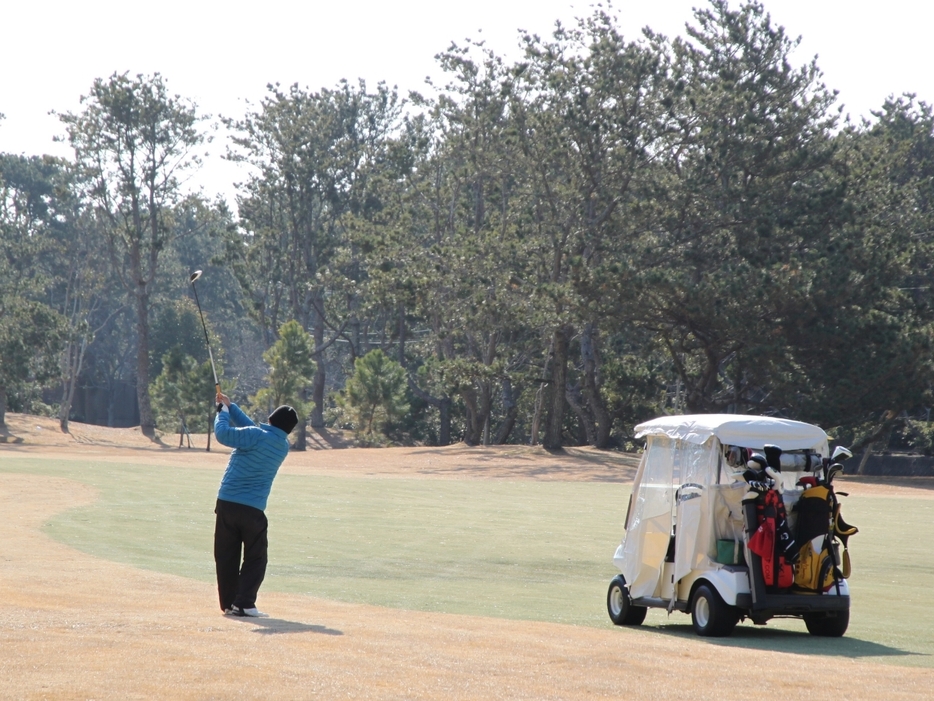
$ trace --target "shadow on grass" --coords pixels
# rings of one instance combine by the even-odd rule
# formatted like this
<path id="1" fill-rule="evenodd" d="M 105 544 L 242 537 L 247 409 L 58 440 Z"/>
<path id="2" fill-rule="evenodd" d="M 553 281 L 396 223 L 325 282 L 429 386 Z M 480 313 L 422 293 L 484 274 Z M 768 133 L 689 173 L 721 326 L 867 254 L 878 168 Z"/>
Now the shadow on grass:
<path id="1" fill-rule="evenodd" d="M 309 427 L 306 433 L 306 447 L 313 450 L 330 449 L 342 449 L 354 447 L 352 441 L 348 440 L 342 432 L 320 428 Z"/>
<path id="2" fill-rule="evenodd" d="M 582 475 L 564 467 L 545 466 L 541 467 L 530 467 L 522 465 L 517 465 L 512 467 L 496 466 L 496 477 L 502 479 L 552 479 L 558 481 L 583 481 L 627 484 L 633 482 L 633 475 L 628 472 L 619 472 L 615 473 L 607 470 L 602 474 L 596 474 L 590 473 Z M 448 475 L 471 477 L 482 476 L 482 467 L 472 466 L 461 466 L 459 467 L 448 467 L 441 471 L 426 469 L 413 470 L 412 475 L 427 476 L 442 473 Z"/>
<path id="3" fill-rule="evenodd" d="M 632 482 L 640 461 L 638 456 L 610 451 L 597 452 L 589 449 L 573 448 L 549 451 L 539 447 L 519 446 L 510 444 L 485 447 L 467 445 L 460 443 L 449 446 L 415 448 L 412 455 L 445 457 L 449 462 L 443 468 L 427 467 L 413 469 L 413 474 L 430 475 L 440 472 L 452 475 L 461 474 L 471 476 L 482 474 L 486 466 L 495 467 L 498 477 L 523 478 L 581 479 L 597 482 Z M 452 463 L 451 458 L 463 459 L 462 464 Z"/>
<path id="4" fill-rule="evenodd" d="M 24 439 L 20 436 L 14 435 L 10 430 L 9 426 L 5 425 L 0 425 L 0 443 L 16 444 L 20 444 L 24 443 Z"/>
<path id="5" fill-rule="evenodd" d="M 342 636 L 344 632 L 321 625 L 303 623 L 273 618 L 231 617 L 232 620 L 251 624 L 255 626 L 254 632 L 263 635 L 271 635 L 291 633 L 313 633 L 332 636 Z"/>
<path id="6" fill-rule="evenodd" d="M 737 626 L 731 636 L 722 638 L 699 638 L 690 624 L 663 624 L 645 628 L 652 631 L 680 638 L 691 638 L 727 648 L 759 649 L 764 651 L 842 657 L 853 659 L 875 657 L 924 656 L 924 654 L 892 647 L 871 641 L 845 636 L 841 638 L 825 638 L 811 635 L 805 631 L 800 632 L 752 625 L 746 623 Z"/>
<path id="7" fill-rule="evenodd" d="M 411 449 L 414 455 L 435 455 L 447 457 L 464 457 L 476 462 L 498 462 L 506 458 L 517 461 L 531 461 L 539 457 L 536 453 L 538 449 L 524 446 L 504 445 L 493 445 L 486 447 L 468 445 L 464 443 L 457 443 L 444 446 L 419 447 Z M 541 451 L 541 456 L 547 453 Z"/>

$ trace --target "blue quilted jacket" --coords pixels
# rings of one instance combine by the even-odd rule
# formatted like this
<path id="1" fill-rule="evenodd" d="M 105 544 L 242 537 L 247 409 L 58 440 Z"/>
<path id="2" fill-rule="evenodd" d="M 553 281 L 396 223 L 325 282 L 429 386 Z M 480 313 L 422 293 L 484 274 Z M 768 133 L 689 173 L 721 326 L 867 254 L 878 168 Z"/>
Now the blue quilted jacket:
<path id="1" fill-rule="evenodd" d="M 234 449 L 231 455 L 220 485 L 218 499 L 238 503 L 265 510 L 268 496 L 274 479 L 289 450 L 287 434 L 279 428 L 263 423 L 256 425 L 236 404 L 230 403 L 229 412 L 217 412 L 213 431 L 219 443 Z"/>

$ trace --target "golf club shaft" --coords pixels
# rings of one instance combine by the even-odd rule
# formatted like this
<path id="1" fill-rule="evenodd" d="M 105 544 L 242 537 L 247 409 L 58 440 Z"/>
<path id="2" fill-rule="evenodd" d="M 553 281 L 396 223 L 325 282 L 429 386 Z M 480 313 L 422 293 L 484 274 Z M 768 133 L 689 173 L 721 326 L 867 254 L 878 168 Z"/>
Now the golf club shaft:
<path id="1" fill-rule="evenodd" d="M 211 363 L 212 371 L 215 383 L 215 388 L 217 393 L 221 392 L 220 391 L 220 387 L 214 363 L 213 356 L 210 347 L 208 345 L 209 357 Z"/>
<path id="2" fill-rule="evenodd" d="M 217 393 L 220 393 L 220 388 L 215 365 L 204 320 L 197 291 L 195 284 L 195 280 L 192 280 L 191 283 L 194 293 L 205 338 L 207 348 L 209 353 L 209 357 L 212 369 L 213 376 L 215 383 L 215 389 Z"/>

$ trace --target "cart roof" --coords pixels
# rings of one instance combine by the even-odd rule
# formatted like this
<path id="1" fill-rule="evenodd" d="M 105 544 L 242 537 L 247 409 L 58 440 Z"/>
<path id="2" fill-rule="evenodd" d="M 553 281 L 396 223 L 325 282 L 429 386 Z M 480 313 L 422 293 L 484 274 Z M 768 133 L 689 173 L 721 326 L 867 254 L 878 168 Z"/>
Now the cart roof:
<path id="1" fill-rule="evenodd" d="M 776 445 L 785 450 L 813 449 L 819 451 L 827 445 L 827 435 L 821 428 L 807 423 L 770 417 L 726 414 L 686 415 L 663 416 L 635 426 L 636 437 L 663 436 L 699 444 L 706 442 L 713 435 L 723 444 L 760 449 L 766 444 Z"/>

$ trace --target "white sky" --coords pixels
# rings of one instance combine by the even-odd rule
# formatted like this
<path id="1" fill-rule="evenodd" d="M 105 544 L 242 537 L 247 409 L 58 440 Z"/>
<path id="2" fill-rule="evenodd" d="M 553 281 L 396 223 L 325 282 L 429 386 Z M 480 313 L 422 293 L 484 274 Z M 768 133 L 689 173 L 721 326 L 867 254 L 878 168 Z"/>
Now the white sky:
<path id="1" fill-rule="evenodd" d="M 454 41 L 482 37 L 496 52 L 516 59 L 519 27 L 546 36 L 557 19 L 569 24 L 576 16 L 591 14 L 592 0 L 474 0 L 459 3 L 422 0 L 267 1 L 248 3 L 241 0 L 164 0 L 159 3 L 118 0 L 0 0 L 0 114 L 0 152 L 69 155 L 67 147 L 51 140 L 64 133 L 60 123 L 49 111 L 79 111 L 79 97 L 87 93 L 94 79 L 118 72 L 163 74 L 170 91 L 194 100 L 202 113 L 238 117 L 244 112 L 244 98 L 257 103 L 269 82 L 315 89 L 334 86 L 340 78 L 364 78 L 372 86 L 382 79 L 404 92 L 421 89 L 426 75 L 439 75 L 434 56 Z M 888 95 L 911 91 L 930 104 L 934 99 L 929 55 L 934 4 L 920 0 L 846 0 L 764 0 L 767 11 L 792 37 L 803 36 L 796 62 L 803 64 L 816 54 L 827 86 L 838 91 L 851 117 L 868 116 Z M 706 0 L 615 0 L 612 6 L 625 37 L 635 39 L 644 25 L 670 36 L 681 34 L 694 6 L 707 7 Z M 208 155 L 196 182 L 208 195 L 221 194 L 229 198 L 242 172 L 219 158 L 224 149 L 221 138 L 207 147 Z"/>

